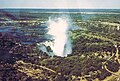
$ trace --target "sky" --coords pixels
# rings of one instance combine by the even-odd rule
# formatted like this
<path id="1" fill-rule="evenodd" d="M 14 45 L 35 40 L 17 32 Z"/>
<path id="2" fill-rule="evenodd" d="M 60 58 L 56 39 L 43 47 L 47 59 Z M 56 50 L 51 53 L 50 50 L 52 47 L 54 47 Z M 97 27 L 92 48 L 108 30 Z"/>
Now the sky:
<path id="1" fill-rule="evenodd" d="M 103 9 L 120 9 L 120 0 L 0 0 L 0 8 L 93 8 L 91 9 L 95 8 L 100 9 L 98 8 Z"/>

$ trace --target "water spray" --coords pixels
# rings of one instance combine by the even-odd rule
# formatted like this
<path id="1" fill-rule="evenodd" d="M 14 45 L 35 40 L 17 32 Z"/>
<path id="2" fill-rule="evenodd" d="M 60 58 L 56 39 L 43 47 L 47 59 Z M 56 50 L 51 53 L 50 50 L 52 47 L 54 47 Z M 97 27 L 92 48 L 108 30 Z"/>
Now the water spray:
<path id="1" fill-rule="evenodd" d="M 69 20 L 65 17 L 60 17 L 58 18 L 52 18 L 54 19 L 50 18 L 48 21 L 48 25 L 49 29 L 48 34 L 52 35 L 54 40 L 54 42 L 53 46 L 50 46 L 53 51 L 53 53 L 54 55 L 63 57 L 69 55 L 67 54 L 71 54 L 72 50 L 70 37 L 69 36 L 69 31 L 68 33 L 69 29 L 70 24 L 69 26 Z"/>
<path id="2" fill-rule="evenodd" d="M 69 17 L 60 17 L 52 18 L 53 17 L 49 18 L 48 23 L 47 21 L 48 28 L 48 32 L 47 34 L 52 36 L 52 41 L 47 41 L 41 44 L 43 44 L 44 45 L 39 45 L 40 47 L 40 51 L 41 49 L 44 53 L 45 52 L 50 56 L 54 56 L 54 55 L 62 57 L 66 57 L 67 55 L 72 53 L 72 48 L 70 36 L 69 31 L 71 23 L 69 19 L 67 18 Z M 49 47 L 50 49 L 48 50 L 47 48 Z"/>

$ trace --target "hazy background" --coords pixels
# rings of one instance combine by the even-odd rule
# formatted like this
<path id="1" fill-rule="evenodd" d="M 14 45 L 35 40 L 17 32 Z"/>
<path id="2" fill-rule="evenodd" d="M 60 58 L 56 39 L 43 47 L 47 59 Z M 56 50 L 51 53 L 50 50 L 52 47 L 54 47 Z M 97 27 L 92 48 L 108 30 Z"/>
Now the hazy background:
<path id="1" fill-rule="evenodd" d="M 0 0 L 0 8 L 100 8 L 104 9 L 102 8 L 111 9 L 120 9 L 120 0 Z"/>

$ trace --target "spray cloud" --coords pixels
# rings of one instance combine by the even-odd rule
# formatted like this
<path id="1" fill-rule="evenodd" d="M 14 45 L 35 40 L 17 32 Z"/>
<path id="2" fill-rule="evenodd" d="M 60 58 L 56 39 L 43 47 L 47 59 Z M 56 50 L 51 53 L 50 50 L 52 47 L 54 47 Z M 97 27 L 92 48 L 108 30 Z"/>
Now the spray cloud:
<path id="1" fill-rule="evenodd" d="M 63 57 L 66 56 L 68 55 L 66 54 L 71 54 L 72 51 L 71 42 L 69 35 L 69 25 L 70 27 L 69 23 L 70 25 L 69 21 L 70 23 L 69 19 L 68 19 L 65 17 L 59 17 L 57 18 L 49 18 L 48 23 L 48 25 L 49 29 L 48 34 L 52 35 L 54 40 L 53 43 L 54 44 L 50 46 L 53 51 L 53 54 L 59 56 Z"/>

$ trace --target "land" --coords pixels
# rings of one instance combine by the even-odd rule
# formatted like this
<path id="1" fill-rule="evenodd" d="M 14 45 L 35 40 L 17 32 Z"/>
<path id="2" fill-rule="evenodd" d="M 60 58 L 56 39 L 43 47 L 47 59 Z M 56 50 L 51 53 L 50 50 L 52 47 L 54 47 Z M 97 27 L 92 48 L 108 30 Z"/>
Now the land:
<path id="1" fill-rule="evenodd" d="M 9 29 L 6 31 L 0 31 L 0 80 L 3 81 L 120 81 L 120 14 L 120 10 L 114 11 L 114 10 L 110 12 L 108 11 L 103 11 L 95 13 L 76 13 L 78 12 L 72 13 L 53 13 L 51 12 L 47 13 L 43 13 L 37 12 L 39 13 L 23 11 L 19 12 L 10 12 L 2 10 L 0 10 L 0 30 L 4 29 L 5 27 L 12 28 L 14 29 Z M 55 56 L 53 57 L 49 56 L 45 53 L 39 50 L 37 45 L 34 41 L 33 39 L 37 38 L 38 33 L 33 34 L 35 28 L 39 26 L 44 24 L 44 22 L 48 20 L 50 16 L 57 16 L 60 15 L 69 15 L 72 20 L 73 24 L 73 26 L 79 27 L 81 28 L 77 30 L 73 30 L 69 31 L 72 41 L 72 45 L 73 50 L 72 54 L 71 54 L 66 57 L 61 57 Z M 29 27 L 33 28 L 33 31 L 30 31 L 30 34 L 26 36 L 21 34 L 17 29 L 19 29 L 23 32 L 26 32 L 25 28 L 26 28 Z M 28 39 L 33 40 L 32 43 L 24 43 L 26 39 L 29 41 Z M 39 39 L 35 39 L 38 41 L 39 43 Z"/>

